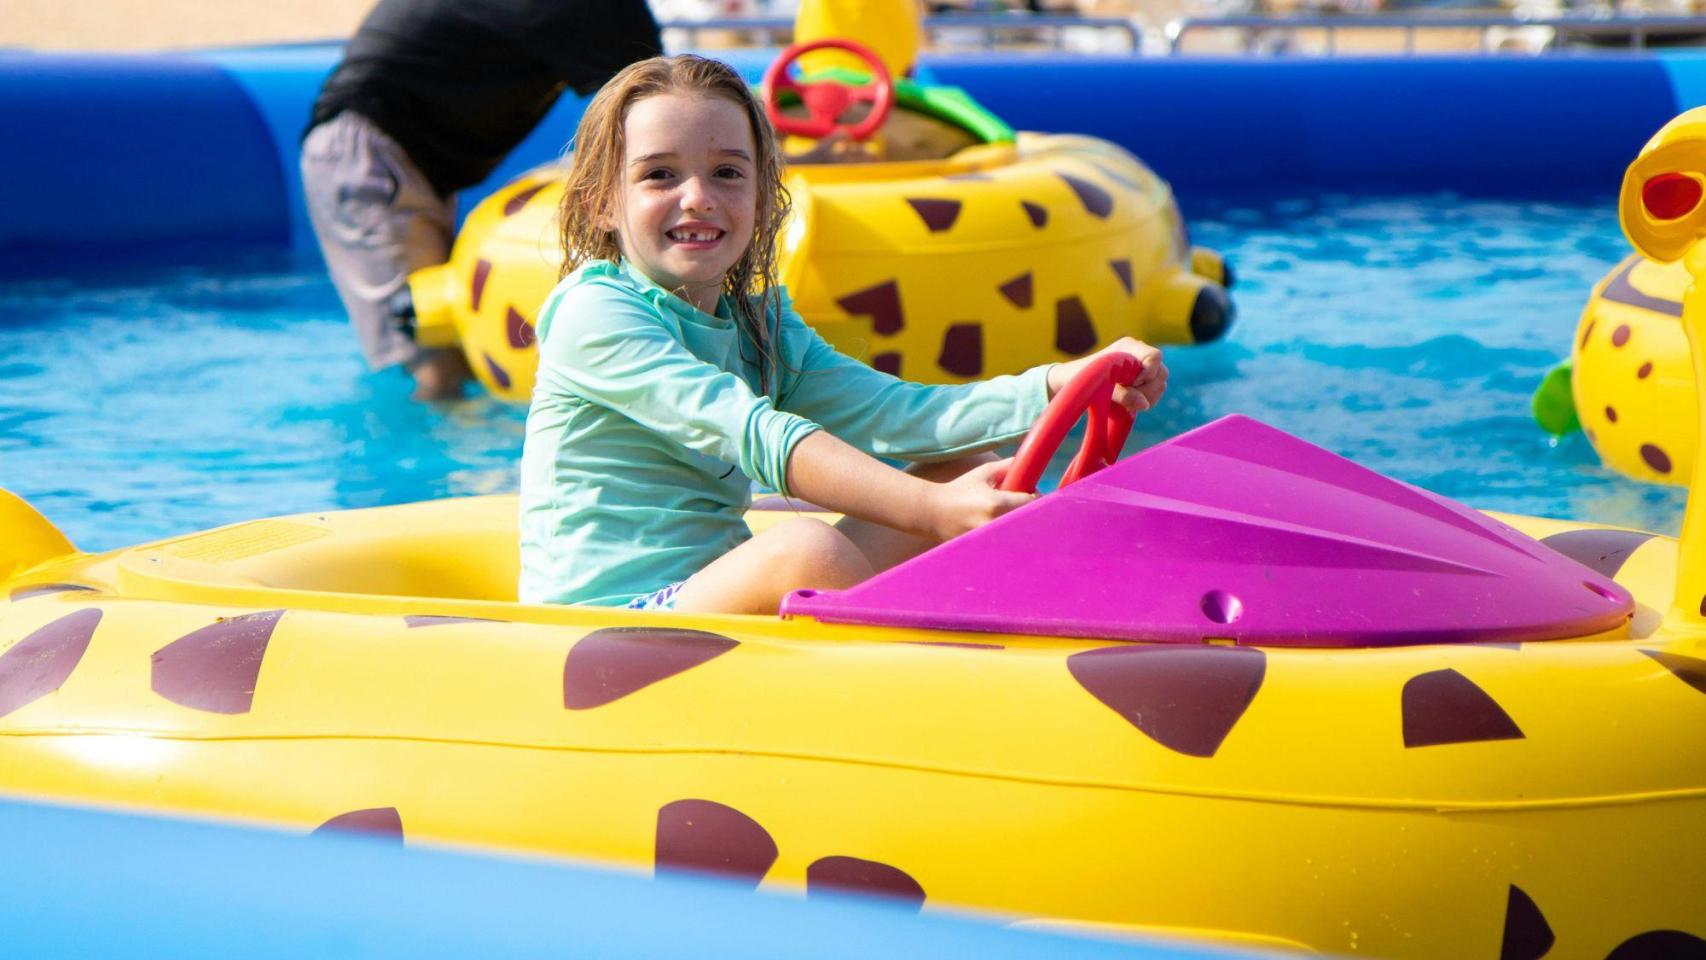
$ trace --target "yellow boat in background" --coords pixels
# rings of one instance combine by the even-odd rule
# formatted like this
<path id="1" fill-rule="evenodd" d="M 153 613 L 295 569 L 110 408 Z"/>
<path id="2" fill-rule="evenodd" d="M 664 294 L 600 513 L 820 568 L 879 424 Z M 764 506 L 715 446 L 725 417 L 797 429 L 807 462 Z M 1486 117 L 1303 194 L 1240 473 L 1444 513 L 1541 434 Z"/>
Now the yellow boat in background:
<path id="1" fill-rule="evenodd" d="M 1692 482 L 1700 424 L 1696 374 L 1683 321 L 1686 298 L 1698 274 L 1679 254 L 1667 260 L 1655 259 L 1635 236 L 1626 214 L 1622 225 L 1638 251 L 1625 258 L 1595 285 L 1574 332 L 1570 357 L 1548 373 L 1534 397 L 1534 413 L 1544 429 L 1559 436 L 1582 429 L 1605 465 L 1635 479 L 1687 486 Z M 1623 204 L 1650 204 L 1662 210 L 1688 211 L 1699 198 L 1700 185 L 1686 175 L 1627 185 Z"/>
<path id="2" fill-rule="evenodd" d="M 850 72 L 828 49 L 803 54 L 822 78 L 856 87 L 877 71 L 890 74 L 895 107 L 867 145 L 875 163 L 796 162 L 786 176 L 796 215 L 781 239 L 780 276 L 801 315 L 837 348 L 882 370 L 920 382 L 964 382 L 1083 355 L 1124 335 L 1164 344 L 1205 342 L 1221 336 L 1233 319 L 1229 271 L 1217 253 L 1190 245 L 1183 220 L 1167 184 L 1120 146 L 1090 137 L 1015 132 L 956 88 L 924 85 L 906 77 L 916 48 L 917 19 L 909 5 L 804 3 L 797 35 L 802 42 L 849 35 L 875 48 L 874 61 Z M 529 399 L 537 361 L 532 321 L 560 275 L 561 255 L 556 219 L 563 188 L 561 167 L 532 170 L 490 197 L 469 215 L 448 262 L 410 276 L 416 338 L 426 346 L 460 346 L 483 385 L 496 396 L 522 403 Z M 811 143 L 792 137 L 794 153 Z"/>
<path id="3" fill-rule="evenodd" d="M 1579 424 L 1606 465 L 1635 479 L 1684 485 L 1691 481 L 1698 427 L 1695 378 L 1681 321 L 1684 294 L 1693 280 L 1682 262 L 1658 263 L 1635 253 L 1616 266 L 1595 288 L 1576 328 L 1569 365 L 1570 392 Z"/>

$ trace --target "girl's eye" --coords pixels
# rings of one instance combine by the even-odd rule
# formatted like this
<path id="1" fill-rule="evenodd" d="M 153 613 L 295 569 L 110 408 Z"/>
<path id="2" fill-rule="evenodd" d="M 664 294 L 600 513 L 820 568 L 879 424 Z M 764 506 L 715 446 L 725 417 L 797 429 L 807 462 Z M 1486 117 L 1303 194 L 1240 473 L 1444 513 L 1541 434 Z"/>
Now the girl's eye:
<path id="1" fill-rule="evenodd" d="M 659 168 L 647 171 L 641 178 L 643 180 L 652 180 L 667 179 L 672 175 L 670 171 L 666 169 Z"/>
<path id="2" fill-rule="evenodd" d="M 726 166 L 718 169 L 717 176 L 728 179 L 738 179 L 745 176 L 744 171 L 738 167 Z"/>

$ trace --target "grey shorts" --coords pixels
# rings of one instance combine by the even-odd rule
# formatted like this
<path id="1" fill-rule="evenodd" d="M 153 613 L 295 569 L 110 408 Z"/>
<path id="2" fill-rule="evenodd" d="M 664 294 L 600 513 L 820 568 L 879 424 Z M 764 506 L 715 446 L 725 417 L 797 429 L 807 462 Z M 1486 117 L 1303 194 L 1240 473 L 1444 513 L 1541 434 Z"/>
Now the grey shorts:
<path id="1" fill-rule="evenodd" d="M 332 280 L 339 293 L 369 365 L 376 369 L 398 364 L 412 366 L 424 351 L 392 319 L 389 300 L 404 287 L 409 272 L 448 260 L 454 229 L 454 198 L 441 198 L 399 145 L 364 116 L 346 111 L 312 129 L 304 139 L 301 155 L 302 180 L 307 209 Z"/>

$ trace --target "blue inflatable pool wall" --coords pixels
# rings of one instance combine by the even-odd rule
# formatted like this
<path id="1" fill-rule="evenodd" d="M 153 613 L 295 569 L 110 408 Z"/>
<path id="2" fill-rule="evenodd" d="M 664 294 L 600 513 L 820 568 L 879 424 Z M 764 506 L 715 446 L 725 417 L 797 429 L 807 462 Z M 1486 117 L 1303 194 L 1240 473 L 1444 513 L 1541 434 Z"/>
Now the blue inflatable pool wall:
<path id="1" fill-rule="evenodd" d="M 1232 960 L 1232 953 L 1012 931 L 968 917 L 919 916 L 863 898 L 836 897 L 810 900 L 759 895 L 727 882 L 681 876 L 650 879 L 543 862 L 404 849 L 392 842 L 356 836 L 296 836 L 268 831 L 2 802 L 0 824 L 7 838 L 7 895 L 0 899 L 0 930 L 7 957 L 171 958 L 189 960 L 333 957 L 348 960 L 519 957 L 663 958 L 734 957 L 753 959 L 915 957 L 1008 960 Z"/>
<path id="2" fill-rule="evenodd" d="M 1469 195 L 1516 197 L 1612 196 L 1623 168 L 1657 127 L 1684 108 L 1706 103 L 1706 55 L 1665 53 L 1530 57 L 1263 59 L 954 56 L 925 61 L 923 69 L 932 79 L 961 86 L 1019 129 L 1083 131 L 1117 141 L 1136 152 L 1173 183 L 1182 200 L 1233 195 L 1453 191 Z M 337 44 L 319 44 L 138 57 L 26 55 L 0 56 L 0 126 L 14 138 L 0 160 L 7 201 L 0 211 L 0 269 L 15 276 L 62 258 L 120 257 L 182 245 L 285 247 L 313 255 L 297 176 L 296 149 L 314 94 L 339 53 Z M 486 184 L 463 196 L 462 210 L 518 172 L 561 152 L 585 103 L 569 96 Z M 767 59 L 765 52 L 743 52 L 730 58 L 755 80 Z"/>

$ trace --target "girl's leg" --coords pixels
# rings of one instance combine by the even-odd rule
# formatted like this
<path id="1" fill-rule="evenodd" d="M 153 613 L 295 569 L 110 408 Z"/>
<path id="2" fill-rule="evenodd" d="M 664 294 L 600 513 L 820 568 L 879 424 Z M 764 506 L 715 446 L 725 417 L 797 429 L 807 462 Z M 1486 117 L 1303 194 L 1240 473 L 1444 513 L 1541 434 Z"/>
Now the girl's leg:
<path id="1" fill-rule="evenodd" d="M 796 589 L 843 589 L 871 577 L 874 571 L 859 547 L 836 527 L 812 518 L 797 518 L 778 524 L 722 556 L 686 580 L 675 600 L 674 609 L 681 612 L 714 613 L 776 614 L 784 596 Z"/>
<path id="2" fill-rule="evenodd" d="M 862 551 L 874 572 L 882 572 L 937 545 L 940 541 L 910 534 L 872 522 L 845 516 L 834 526 Z M 949 461 L 911 464 L 906 472 L 934 482 L 948 482 L 979 466 L 999 459 L 995 454 L 985 452 Z"/>

